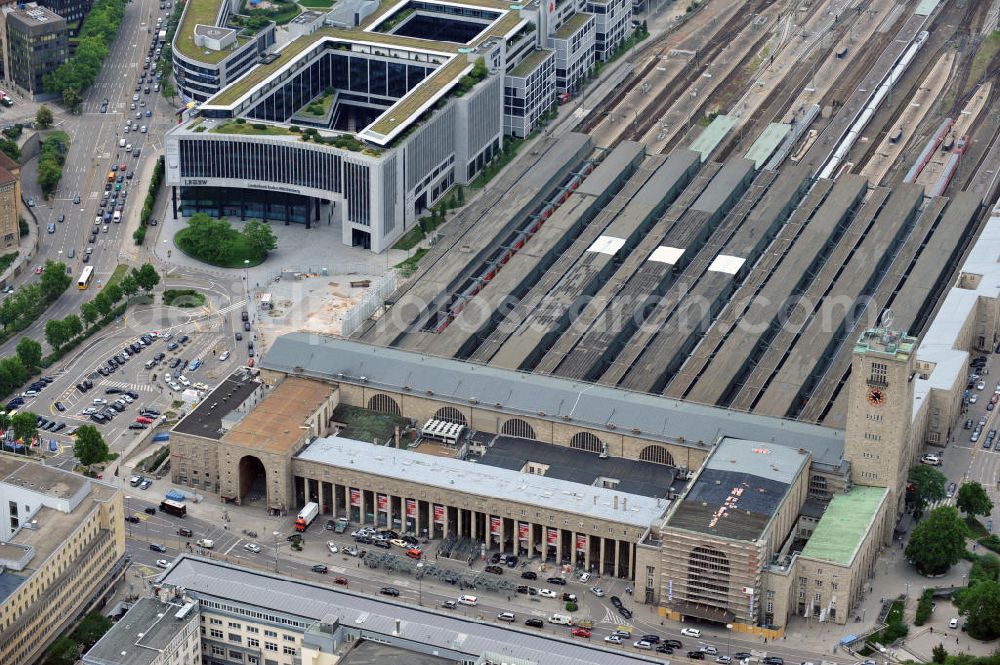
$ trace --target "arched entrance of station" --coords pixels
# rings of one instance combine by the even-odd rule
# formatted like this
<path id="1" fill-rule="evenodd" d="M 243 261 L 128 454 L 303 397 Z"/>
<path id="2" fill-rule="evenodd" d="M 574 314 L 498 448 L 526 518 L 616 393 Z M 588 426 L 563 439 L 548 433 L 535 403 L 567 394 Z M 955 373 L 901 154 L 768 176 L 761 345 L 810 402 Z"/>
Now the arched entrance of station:
<path id="1" fill-rule="evenodd" d="M 258 457 L 248 455 L 240 459 L 239 466 L 239 503 L 244 504 L 267 503 L 267 480 L 265 467 Z"/>

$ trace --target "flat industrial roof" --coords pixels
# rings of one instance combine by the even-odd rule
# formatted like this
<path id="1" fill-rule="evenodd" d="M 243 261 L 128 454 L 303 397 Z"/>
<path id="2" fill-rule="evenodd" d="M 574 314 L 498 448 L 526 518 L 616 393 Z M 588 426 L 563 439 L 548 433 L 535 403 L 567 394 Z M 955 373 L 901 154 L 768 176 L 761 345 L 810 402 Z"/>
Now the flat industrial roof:
<path id="1" fill-rule="evenodd" d="M 40 493 L 58 499 L 68 500 L 78 495 L 83 488 L 88 486 L 92 483 L 88 478 L 54 467 L 46 466 L 33 461 L 8 457 L 0 457 L 0 483 Z"/>
<path id="2" fill-rule="evenodd" d="M 339 437 L 323 437 L 315 440 L 300 452 L 295 458 L 382 477 L 388 480 L 399 480 L 492 499 L 518 502 L 645 528 L 662 516 L 668 505 L 667 501 L 596 486 L 455 459 L 426 455 L 411 450 L 386 447 Z"/>
<path id="3" fill-rule="evenodd" d="M 808 464 L 809 456 L 797 449 L 757 442 L 726 438 L 720 443 L 668 519 L 667 526 L 727 538 L 742 540 L 754 540 L 760 537 L 773 516 L 785 499 L 789 488 Z"/>
<path id="4" fill-rule="evenodd" d="M 802 552 L 801 556 L 846 566 L 851 564 L 860 545 L 871 531 L 876 514 L 888 495 L 888 488 L 855 485 L 849 493 L 835 495 L 829 504 Z"/>
<path id="5" fill-rule="evenodd" d="M 970 353 L 959 344 L 969 320 L 978 311 L 980 299 L 993 300 L 1000 298 L 1000 264 L 997 257 L 997 249 L 1000 245 L 1000 203 L 992 211 L 978 239 L 971 249 L 959 272 L 969 278 L 952 287 L 944 297 L 937 314 L 925 333 L 917 350 L 917 360 L 932 363 L 930 375 L 925 379 L 918 374 L 915 380 L 914 392 L 913 417 L 917 415 L 922 402 L 933 389 L 948 390 L 960 382 L 963 386 Z"/>
<path id="6" fill-rule="evenodd" d="M 602 458 L 596 453 L 589 453 L 573 448 L 526 439 L 506 436 L 497 436 L 490 441 L 485 453 L 477 462 L 482 465 L 519 471 L 529 462 L 545 464 L 549 466 L 546 477 L 592 486 L 603 478 L 619 481 L 615 489 L 621 492 L 662 499 L 667 496 L 676 476 L 676 469 L 662 464 L 610 456 Z"/>
<path id="7" fill-rule="evenodd" d="M 303 424 L 331 395 L 332 389 L 330 385 L 318 381 L 296 377 L 288 377 L 279 384 L 234 427 L 223 436 L 225 443 L 272 453 L 287 453 L 291 447 L 304 438 Z"/>
<path id="8" fill-rule="evenodd" d="M 812 424 L 697 404 L 556 377 L 532 374 L 420 354 L 394 347 L 377 347 L 332 336 L 297 332 L 279 336 L 261 360 L 261 366 L 270 370 L 393 391 L 433 395 L 437 400 L 468 405 L 474 397 L 480 409 L 494 409 L 513 415 L 518 414 L 608 431 L 612 437 L 638 430 L 641 438 L 697 448 L 699 440 L 711 446 L 719 437 L 726 435 L 808 449 L 814 458 L 837 466 L 843 455 L 843 431 Z"/>
<path id="9" fill-rule="evenodd" d="M 165 603 L 155 598 L 140 598 L 129 610 L 122 619 L 113 625 L 83 657 L 84 665 L 119 665 L 123 663 L 130 665 L 148 665 L 161 658 L 162 652 L 190 622 L 198 620 L 199 612 L 189 611 L 182 621 L 175 616 L 184 606 L 176 603 Z"/>
<path id="10" fill-rule="evenodd" d="M 692 150 L 699 153 L 701 161 L 705 162 L 711 153 L 735 124 L 736 119 L 728 115 L 718 115 L 704 131 L 693 141 L 689 147 Z"/>
<path id="11" fill-rule="evenodd" d="M 161 584 L 180 587 L 197 598 L 215 598 L 262 608 L 313 621 L 336 618 L 342 627 L 418 642 L 429 647 L 469 654 L 472 661 L 487 652 L 508 654 L 519 662 L 533 662 L 548 665 L 664 665 L 662 660 L 591 644 L 578 638 L 560 637 L 522 630 L 515 625 L 500 625 L 439 612 L 402 603 L 293 579 L 182 554 L 161 578 Z"/>
<path id="12" fill-rule="evenodd" d="M 248 372 L 237 371 L 223 381 L 192 411 L 173 427 L 171 431 L 218 440 L 223 436 L 222 419 L 242 404 L 261 384 Z"/>
<path id="13" fill-rule="evenodd" d="M 769 160 L 771 156 L 791 130 L 791 125 L 786 123 L 769 123 L 768 125 L 751 146 L 745 156 L 745 158 L 755 162 L 755 166 L 759 169 Z"/>

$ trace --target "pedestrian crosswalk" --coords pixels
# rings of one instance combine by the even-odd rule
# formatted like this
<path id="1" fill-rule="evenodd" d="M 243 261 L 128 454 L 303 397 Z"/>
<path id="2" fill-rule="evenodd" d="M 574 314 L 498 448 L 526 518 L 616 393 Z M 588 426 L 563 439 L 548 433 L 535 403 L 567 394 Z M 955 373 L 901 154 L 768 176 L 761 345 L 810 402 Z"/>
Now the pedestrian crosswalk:
<path id="1" fill-rule="evenodd" d="M 929 503 L 925 511 L 928 513 L 933 510 L 940 507 L 947 506 L 955 506 L 956 502 L 956 497 L 951 497 L 949 498 L 941 499 Z"/>
<path id="2" fill-rule="evenodd" d="M 634 627 L 631 623 L 627 622 L 618 614 L 610 609 L 612 608 L 605 607 L 605 617 L 598 623 L 603 623 L 611 625 Z"/>
<path id="3" fill-rule="evenodd" d="M 115 387 L 124 390 L 129 390 L 137 392 L 155 392 L 158 390 L 154 385 L 111 381 L 102 381 L 100 385 L 106 388 L 109 387 Z"/>

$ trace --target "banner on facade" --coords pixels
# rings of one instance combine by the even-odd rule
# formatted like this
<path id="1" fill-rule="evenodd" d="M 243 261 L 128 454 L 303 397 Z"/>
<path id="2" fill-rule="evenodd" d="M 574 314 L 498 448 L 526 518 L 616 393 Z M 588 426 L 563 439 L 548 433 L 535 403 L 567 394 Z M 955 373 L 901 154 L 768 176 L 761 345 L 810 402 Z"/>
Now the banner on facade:
<path id="1" fill-rule="evenodd" d="M 672 603 L 673 597 L 673 582 L 671 578 L 669 581 L 668 579 L 668 601 Z"/>
<path id="2" fill-rule="evenodd" d="M 379 494 L 377 496 L 377 504 L 379 512 L 388 512 L 388 505 L 389 503 L 387 495 Z"/>
<path id="3" fill-rule="evenodd" d="M 361 506 L 361 490 L 352 488 L 350 491 L 350 496 L 351 506 Z"/>
<path id="4" fill-rule="evenodd" d="M 499 536 L 501 532 L 501 517 L 490 516 L 490 536 Z"/>
<path id="5" fill-rule="evenodd" d="M 444 506 L 435 504 L 433 507 L 434 522 L 438 524 L 444 524 L 446 521 L 446 512 Z"/>
<path id="6" fill-rule="evenodd" d="M 558 530 L 553 528 L 547 528 L 547 545 L 556 545 L 558 541 Z"/>
<path id="7" fill-rule="evenodd" d="M 529 524 L 521 522 L 518 525 L 518 535 L 519 541 L 525 541 L 525 542 L 529 540 Z"/>
<path id="8" fill-rule="evenodd" d="M 405 505 L 406 507 L 406 516 L 409 518 L 415 518 L 417 515 L 417 501 L 412 499 L 406 499 Z"/>
<path id="9" fill-rule="evenodd" d="M 576 534 L 576 550 L 580 552 L 585 552 L 587 549 L 588 538 L 587 534 Z"/>

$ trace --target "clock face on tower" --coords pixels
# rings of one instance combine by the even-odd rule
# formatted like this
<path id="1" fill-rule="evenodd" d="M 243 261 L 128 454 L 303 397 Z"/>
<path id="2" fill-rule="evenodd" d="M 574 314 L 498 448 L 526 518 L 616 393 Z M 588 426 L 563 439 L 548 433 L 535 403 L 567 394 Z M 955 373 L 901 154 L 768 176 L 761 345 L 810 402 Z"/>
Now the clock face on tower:
<path id="1" fill-rule="evenodd" d="M 885 394 L 878 388 L 873 387 L 868 392 L 867 399 L 870 404 L 874 406 L 882 406 L 885 402 Z"/>

